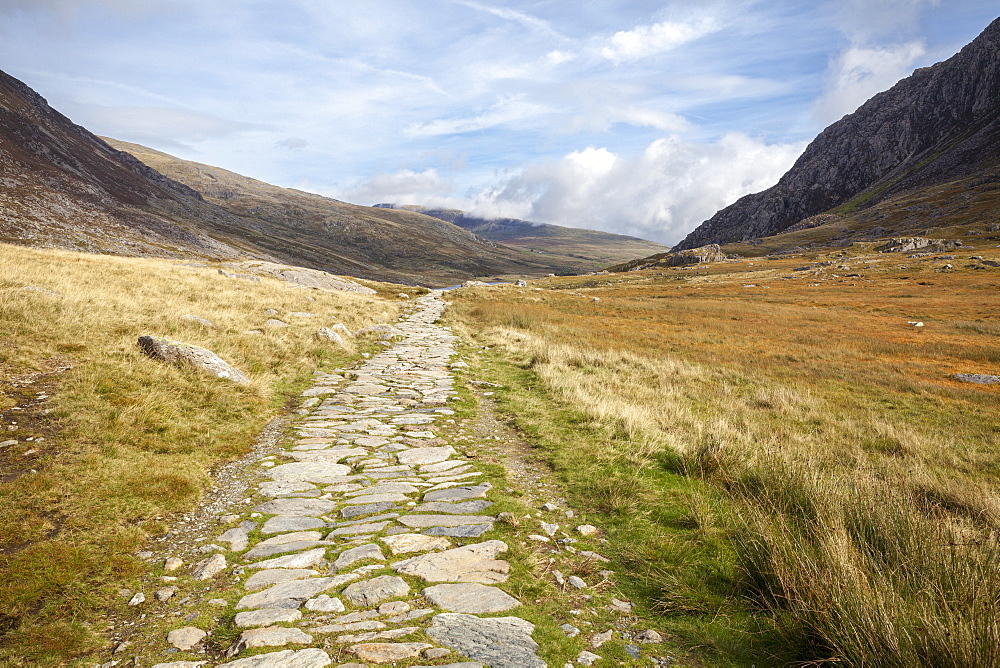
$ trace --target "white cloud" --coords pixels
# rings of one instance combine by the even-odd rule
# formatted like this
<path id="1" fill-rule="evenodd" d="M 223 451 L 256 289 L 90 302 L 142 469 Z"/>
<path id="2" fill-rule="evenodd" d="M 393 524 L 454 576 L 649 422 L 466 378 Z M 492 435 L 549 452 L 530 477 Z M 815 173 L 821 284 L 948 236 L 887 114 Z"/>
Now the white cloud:
<path id="1" fill-rule="evenodd" d="M 357 183 L 342 196 L 338 194 L 336 198 L 364 205 L 373 205 L 377 203 L 416 204 L 435 206 L 448 199 L 445 194 L 453 191 L 454 183 L 440 175 L 436 169 L 431 168 L 419 172 L 407 169 L 389 173 L 379 174 L 367 181 Z"/>
<path id="2" fill-rule="evenodd" d="M 673 244 L 718 210 L 744 195 L 770 187 L 788 169 L 804 148 L 804 144 L 768 144 L 739 133 L 730 133 L 713 143 L 688 142 L 676 136 L 655 140 L 638 156 L 617 155 L 604 148 L 591 148 L 570 153 L 559 160 L 530 165 L 517 174 L 505 178 L 478 196 L 474 211 L 480 215 L 520 217 L 529 220 L 618 232 Z"/>
<path id="3" fill-rule="evenodd" d="M 926 9 L 940 5 L 940 0 L 837 0 L 835 6 L 841 31 L 856 45 L 870 45 L 871 43 L 887 39 L 894 41 L 910 36 L 919 30 L 920 17 Z"/>
<path id="4" fill-rule="evenodd" d="M 814 115 L 824 124 L 829 124 L 852 112 L 877 93 L 887 89 L 912 72 L 914 65 L 927 51 L 921 42 L 910 42 L 904 44 L 879 48 L 851 47 L 842 53 L 831 63 L 824 92 L 814 105 Z"/>
<path id="5" fill-rule="evenodd" d="M 720 29 L 721 25 L 712 18 L 702 18 L 687 22 L 664 21 L 656 24 L 638 26 L 630 31 L 619 31 L 612 36 L 608 45 L 599 50 L 602 56 L 616 62 L 636 60 L 671 50 Z"/>
<path id="6" fill-rule="evenodd" d="M 152 146 L 177 147 L 189 142 L 196 142 L 229 136 L 238 133 L 261 129 L 264 125 L 237 121 L 232 121 L 192 110 L 160 107 L 115 107 L 87 104 L 70 104 L 62 110 L 68 113 L 75 122 L 98 134 Z"/>
<path id="7" fill-rule="evenodd" d="M 503 19 L 516 22 L 527 28 L 561 39 L 565 39 L 564 35 L 555 30 L 548 22 L 535 16 L 505 7 L 495 7 L 471 0 L 451 0 L 452 3 L 482 12 L 490 14 Z"/>

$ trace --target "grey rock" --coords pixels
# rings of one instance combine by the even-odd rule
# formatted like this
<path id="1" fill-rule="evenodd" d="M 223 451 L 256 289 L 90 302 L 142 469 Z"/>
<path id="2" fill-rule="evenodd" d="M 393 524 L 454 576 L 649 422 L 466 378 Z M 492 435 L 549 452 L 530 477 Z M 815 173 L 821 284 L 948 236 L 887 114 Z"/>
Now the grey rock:
<path id="1" fill-rule="evenodd" d="M 279 498 L 264 503 L 253 509 L 259 513 L 287 516 L 308 516 L 315 517 L 326 514 L 336 507 L 336 503 L 328 500 L 304 498 Z"/>
<path id="2" fill-rule="evenodd" d="M 347 651 L 357 656 L 363 661 L 380 664 L 392 663 L 419 656 L 420 652 L 432 646 L 426 643 L 360 643 L 348 647 Z"/>
<path id="3" fill-rule="evenodd" d="M 325 594 L 313 598 L 306 601 L 304 608 L 310 611 L 321 612 L 342 612 L 346 609 L 343 603 L 339 598 L 331 597 Z"/>
<path id="4" fill-rule="evenodd" d="M 259 559 L 285 553 L 307 550 L 321 546 L 333 546 L 337 543 L 330 541 L 297 541 L 295 542 L 278 544 L 255 547 L 244 554 L 243 558 L 248 561 Z"/>
<path id="5" fill-rule="evenodd" d="M 347 347 L 347 344 L 341 334 L 327 327 L 323 327 L 318 330 L 316 334 L 317 337 L 323 339 L 328 340 L 342 347 Z"/>
<path id="6" fill-rule="evenodd" d="M 440 515 L 409 515 L 399 519 L 400 524 L 413 528 L 424 528 L 436 526 L 452 527 L 465 525 L 480 524 L 487 522 L 492 523 L 493 518 L 486 516 L 462 516 Z"/>
<path id="7" fill-rule="evenodd" d="M 296 609 L 261 609 L 259 610 L 245 611 L 238 613 L 235 618 L 235 623 L 237 627 L 269 626 L 276 623 L 289 623 L 297 621 L 302 617 L 302 613 Z"/>
<path id="8" fill-rule="evenodd" d="M 582 651 L 578 656 L 576 660 L 580 665 L 587 666 L 591 666 L 603 657 L 592 653 L 588 651 Z"/>
<path id="9" fill-rule="evenodd" d="M 481 662 L 494 668 L 546 668 L 545 662 L 537 656 L 538 646 L 531 637 L 535 625 L 518 617 L 482 618 L 460 613 L 442 613 L 434 617 L 427 633 L 436 642 L 451 648 L 473 660 Z"/>
<path id="10" fill-rule="evenodd" d="M 484 500 L 474 500 L 459 503 L 439 502 L 427 502 L 419 505 L 411 509 L 411 512 L 424 512 L 439 513 L 462 514 L 471 514 L 478 513 L 493 505 L 492 502 Z"/>
<path id="11" fill-rule="evenodd" d="M 289 644 L 309 644 L 314 640 L 311 636 L 296 628 L 277 627 L 273 626 L 244 631 L 236 642 L 227 651 L 227 657 L 231 657 L 246 649 L 265 647 L 282 647 Z"/>
<path id="12" fill-rule="evenodd" d="M 237 552 L 247 549 L 249 533 L 256 527 L 256 523 L 252 521 L 244 521 L 240 526 L 229 529 L 217 538 L 218 541 L 230 543 L 230 550 Z"/>
<path id="13" fill-rule="evenodd" d="M 583 589 L 587 588 L 587 585 L 584 580 L 583 580 L 577 576 L 569 576 L 567 579 L 570 585 L 577 589 Z"/>
<path id="14" fill-rule="evenodd" d="M 216 668 L 324 668 L 333 662 L 323 650 L 313 648 L 298 650 L 287 650 L 258 655 L 218 665 Z"/>
<path id="15" fill-rule="evenodd" d="M 128 606 L 133 607 L 140 605 L 146 601 L 146 597 L 144 593 L 138 592 L 133 596 L 128 603 Z"/>
<path id="16" fill-rule="evenodd" d="M 567 623 L 568 624 L 562 624 L 559 628 L 564 631 L 568 637 L 572 638 L 580 634 L 580 629 L 571 625 Z"/>
<path id="17" fill-rule="evenodd" d="M 643 643 L 660 643 L 664 641 L 662 635 L 655 631 L 650 629 L 641 632 L 635 635 L 633 638 L 636 642 Z"/>
<path id="18" fill-rule="evenodd" d="M 225 556 L 221 554 L 214 554 L 195 565 L 192 573 L 193 579 L 201 581 L 211 579 L 226 569 L 227 563 Z"/>
<path id="19" fill-rule="evenodd" d="M 271 518 L 266 522 L 261 529 L 261 533 L 266 534 L 280 533 L 315 529 L 324 527 L 326 523 L 318 518 L 306 516 L 284 516 L 280 515 Z"/>
<path id="20" fill-rule="evenodd" d="M 412 552 L 424 552 L 434 550 L 448 549 L 453 546 L 450 541 L 443 537 L 433 537 L 420 534 L 404 533 L 383 537 L 381 540 L 388 546 L 393 555 L 397 555 Z"/>
<path id="21" fill-rule="evenodd" d="M 317 571 L 309 569 L 266 569 L 253 574 L 244 584 L 244 590 L 251 592 L 256 591 L 280 583 L 320 575 Z"/>
<path id="22" fill-rule="evenodd" d="M 205 631 L 196 627 L 183 627 L 169 632 L 167 636 L 167 641 L 173 646 L 183 651 L 189 651 L 204 639 L 208 635 Z"/>
<path id="23" fill-rule="evenodd" d="M 357 517 L 386 511 L 395 508 L 394 502 L 384 501 L 385 502 L 372 503 L 360 505 L 349 506 L 345 507 L 340 511 L 340 515 L 345 518 Z"/>
<path id="24" fill-rule="evenodd" d="M 626 652 L 634 659 L 639 659 L 642 653 L 641 648 L 636 645 L 630 644 L 626 644 L 624 648 Z"/>
<path id="25" fill-rule="evenodd" d="M 474 582 L 486 584 L 502 583 L 508 579 L 509 563 L 503 560 L 496 560 L 496 556 L 508 550 L 508 546 L 498 539 L 434 553 L 425 554 L 392 564 L 392 568 L 401 574 L 419 577 L 429 582 Z"/>
<path id="26" fill-rule="evenodd" d="M 244 596 L 237 604 L 237 609 L 288 608 L 287 600 L 295 601 L 295 605 L 290 607 L 297 608 L 304 601 L 316 595 L 337 584 L 336 579 L 328 577 L 292 581 L 278 584 L 262 591 Z"/>
<path id="27" fill-rule="evenodd" d="M 352 471 L 347 465 L 324 462 L 294 462 L 273 467 L 266 471 L 267 475 L 276 480 L 292 480 L 310 482 L 322 484 L 331 484 L 354 481 L 357 477 L 348 475 Z"/>
<path id="28" fill-rule="evenodd" d="M 333 565 L 336 570 L 342 570 L 357 562 L 369 560 L 385 561 L 385 557 L 382 552 L 379 546 L 375 544 L 367 544 L 348 549 L 341 553 L 336 560 Z"/>
<path id="29" fill-rule="evenodd" d="M 593 635 L 590 639 L 590 645 L 595 648 L 600 648 L 604 644 L 613 638 L 613 630 L 607 630 L 607 631 Z"/>
<path id="30" fill-rule="evenodd" d="M 285 328 L 291 326 L 280 319 L 272 318 L 266 321 L 265 324 L 267 326 L 277 328 Z"/>
<path id="31" fill-rule="evenodd" d="M 996 384 L 1000 383 L 1000 376 L 981 374 L 955 374 L 954 376 L 957 380 L 977 384 Z"/>
<path id="32" fill-rule="evenodd" d="M 215 327 L 214 323 L 202 317 L 190 314 L 185 314 L 180 316 L 181 319 L 187 320 L 201 325 L 206 327 L 213 328 Z"/>
<path id="33" fill-rule="evenodd" d="M 154 597 L 160 602 L 164 602 L 168 600 L 178 591 L 178 587 L 174 586 L 169 586 L 161 588 L 154 593 Z"/>
<path id="34" fill-rule="evenodd" d="M 511 609 L 520 605 L 518 600 L 497 588 L 475 583 L 464 583 L 460 584 L 442 584 L 428 587 L 423 590 L 423 595 L 432 605 L 450 612 L 477 614 L 501 612 Z"/>
<path id="35" fill-rule="evenodd" d="M 442 446 L 440 447 L 415 448 L 397 453 L 397 458 L 400 464 L 415 465 L 431 464 L 443 461 L 455 454 L 454 449 L 450 446 Z"/>
<path id="36" fill-rule="evenodd" d="M 492 528 L 493 524 L 475 524 L 470 525 L 451 527 L 443 527 L 439 526 L 430 528 L 423 532 L 425 535 L 434 536 L 447 536 L 463 538 L 477 538 L 481 536 Z"/>
<path id="37" fill-rule="evenodd" d="M 377 533 L 383 530 L 388 524 L 388 522 L 376 522 L 374 523 L 367 523 L 357 524 L 350 526 L 344 526 L 333 530 L 329 535 L 334 536 L 369 534 Z"/>
<path id="38" fill-rule="evenodd" d="M 409 585 L 400 577 L 384 575 L 366 581 L 353 583 L 343 590 L 342 596 L 355 606 L 362 607 L 373 607 L 387 600 L 407 595 L 410 590 Z"/>
<path id="39" fill-rule="evenodd" d="M 247 565 L 247 568 L 260 569 L 301 569 L 316 565 L 325 560 L 326 554 L 326 548 L 318 548 L 305 552 L 275 558 Z"/>
<path id="40" fill-rule="evenodd" d="M 245 385 L 250 383 L 250 379 L 244 374 L 211 351 L 201 347 L 172 340 L 162 337 L 145 335 L 138 338 L 138 343 L 144 353 L 154 359 L 179 366 L 190 366 L 211 375 Z"/>

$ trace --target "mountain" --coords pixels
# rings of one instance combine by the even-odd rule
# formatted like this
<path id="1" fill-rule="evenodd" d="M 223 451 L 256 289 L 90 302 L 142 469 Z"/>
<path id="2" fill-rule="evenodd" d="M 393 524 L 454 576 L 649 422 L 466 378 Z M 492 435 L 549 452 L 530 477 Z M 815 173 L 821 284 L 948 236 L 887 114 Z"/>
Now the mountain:
<path id="1" fill-rule="evenodd" d="M 443 286 L 470 278 L 500 275 L 540 275 L 573 271 L 565 264 L 482 239 L 450 223 L 411 212 L 357 206 L 299 191 L 279 188 L 217 168 L 191 163 L 142 147 L 101 139 L 50 107 L 44 99 L 24 83 L 0 71 L 0 242 L 127 255 L 213 259 L 256 258 L 365 278 Z"/>
<path id="2" fill-rule="evenodd" d="M 848 214 L 882 203 L 895 196 L 995 171 L 1000 158 L 1000 21 L 996 20 L 954 57 L 930 67 L 920 69 L 890 89 L 873 97 L 856 111 L 825 129 L 806 149 L 790 170 L 770 189 L 744 197 L 700 225 L 674 248 L 689 249 L 713 243 L 721 244 L 771 236 L 790 228 L 804 220 L 821 213 Z M 923 221 L 924 226 L 934 226 L 934 219 Z"/>
<path id="3" fill-rule="evenodd" d="M 568 264 L 538 257 L 480 238 L 453 224 L 414 212 L 356 205 L 298 190 L 279 187 L 220 168 L 186 160 L 136 144 L 103 137 L 108 144 L 129 154 L 163 174 L 195 190 L 208 202 L 247 221 L 242 237 L 285 262 L 363 278 L 444 285 L 475 277 L 517 274 L 540 275 L 573 271 Z"/>
<path id="4" fill-rule="evenodd" d="M 455 209 L 436 209 L 410 205 L 377 204 L 376 207 L 412 211 L 452 223 L 483 238 L 521 249 L 583 271 L 602 269 L 609 265 L 642 256 L 669 251 L 669 247 L 639 238 L 593 230 L 566 227 L 508 218 L 487 219 L 476 217 Z"/>

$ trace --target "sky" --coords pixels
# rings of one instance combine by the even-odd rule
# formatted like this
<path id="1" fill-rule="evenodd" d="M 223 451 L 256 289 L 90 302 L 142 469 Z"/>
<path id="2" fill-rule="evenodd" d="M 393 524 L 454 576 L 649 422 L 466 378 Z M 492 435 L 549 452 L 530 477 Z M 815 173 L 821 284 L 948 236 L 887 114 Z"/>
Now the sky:
<path id="1" fill-rule="evenodd" d="M 738 197 L 773 186 L 820 130 L 918 68 L 946 59 L 977 36 L 1000 13 L 995 0 L 131 0 L 0 0 L 0 68 L 40 92 L 54 108 L 97 134 L 142 144 L 186 159 L 214 165 L 281 186 L 302 189 L 357 204 L 393 203 L 458 208 L 486 217 L 508 217 L 629 234 L 671 245 Z"/>

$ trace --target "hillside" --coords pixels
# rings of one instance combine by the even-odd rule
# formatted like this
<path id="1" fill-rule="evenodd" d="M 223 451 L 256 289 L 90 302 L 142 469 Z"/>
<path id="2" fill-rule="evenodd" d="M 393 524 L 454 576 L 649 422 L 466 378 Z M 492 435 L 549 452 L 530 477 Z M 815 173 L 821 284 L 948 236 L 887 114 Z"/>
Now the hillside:
<path id="1" fill-rule="evenodd" d="M 470 278 L 502 274 L 533 275 L 567 271 L 571 268 L 481 239 L 454 225 L 417 214 L 349 205 L 316 195 L 278 188 L 222 170 L 186 162 L 136 146 L 128 146 L 149 164 L 119 150 L 59 113 L 27 85 L 0 71 L 0 237 L 0 241 L 24 245 L 126 255 L 212 259 L 256 258 L 365 278 L 443 285 Z M 198 186 L 210 193 L 203 197 Z"/>
<path id="2" fill-rule="evenodd" d="M 552 260 L 577 267 L 579 271 L 602 269 L 611 264 L 669 250 L 667 246 L 635 237 L 579 228 L 573 228 L 509 218 L 486 219 L 469 215 L 465 212 L 453 209 L 435 209 L 412 205 L 378 204 L 377 207 L 412 211 L 453 223 L 483 238 L 527 251 Z"/>
<path id="3" fill-rule="evenodd" d="M 989 25 L 980 36 L 947 61 L 917 71 L 824 130 L 773 188 L 743 197 L 692 231 L 676 248 L 689 249 L 707 244 L 745 241 L 777 234 L 808 218 L 827 211 L 844 215 L 873 206 L 893 196 L 984 174 L 994 174 L 1000 158 L 997 148 L 1000 137 L 1000 18 Z M 937 223 L 934 217 L 923 215 L 924 227 L 934 227 Z"/>
<path id="4" fill-rule="evenodd" d="M 542 275 L 547 273 L 572 271 L 572 267 L 555 259 L 533 256 L 477 237 L 453 224 L 414 212 L 354 205 L 307 192 L 279 187 L 213 166 L 185 160 L 136 144 L 103 138 L 111 145 L 135 157 L 169 177 L 195 190 L 209 202 L 248 221 L 242 233 L 248 241 L 285 261 L 364 278 L 390 280 L 407 283 L 424 282 L 442 286 L 469 278 L 506 274 Z"/>

